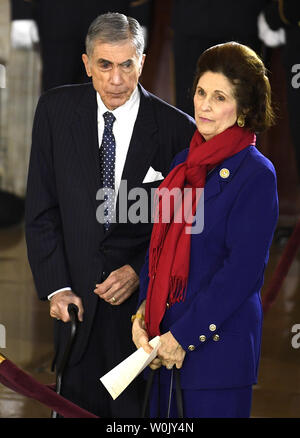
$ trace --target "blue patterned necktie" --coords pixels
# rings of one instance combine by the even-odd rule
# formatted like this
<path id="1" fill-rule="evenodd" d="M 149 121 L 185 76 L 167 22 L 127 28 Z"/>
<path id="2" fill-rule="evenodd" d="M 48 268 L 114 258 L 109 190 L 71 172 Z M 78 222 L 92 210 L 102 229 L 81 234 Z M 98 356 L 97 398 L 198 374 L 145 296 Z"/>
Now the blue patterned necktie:
<path id="1" fill-rule="evenodd" d="M 105 219 L 104 226 L 105 230 L 107 231 L 113 218 L 114 211 L 115 191 L 114 193 L 115 185 L 115 147 L 116 149 L 115 138 L 113 132 L 113 124 L 116 119 L 114 115 L 110 112 L 105 112 L 103 115 L 105 124 L 102 141 L 100 149 L 100 173 L 102 185 L 104 192 L 104 199 L 107 203 L 107 207 L 104 212 Z"/>

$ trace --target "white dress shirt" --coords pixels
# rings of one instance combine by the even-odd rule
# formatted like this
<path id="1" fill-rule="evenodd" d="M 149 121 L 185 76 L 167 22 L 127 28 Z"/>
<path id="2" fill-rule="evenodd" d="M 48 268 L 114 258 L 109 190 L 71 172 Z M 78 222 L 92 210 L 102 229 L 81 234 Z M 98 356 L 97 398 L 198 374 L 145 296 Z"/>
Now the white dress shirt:
<path id="1" fill-rule="evenodd" d="M 104 121 L 103 114 L 108 111 L 114 115 L 116 119 L 113 125 L 113 131 L 116 143 L 115 166 L 115 191 L 117 196 L 124 167 L 127 154 L 139 108 L 140 100 L 140 96 L 137 86 L 129 100 L 124 104 L 114 110 L 109 110 L 104 104 L 98 92 L 97 94 L 98 112 L 98 135 L 99 147 L 101 146 L 104 128 Z"/>
<path id="2" fill-rule="evenodd" d="M 115 166 L 115 194 L 116 192 L 115 200 L 117 199 L 117 195 L 120 185 L 125 162 L 129 147 L 140 104 L 140 94 L 137 86 L 127 102 L 114 110 L 109 110 L 104 104 L 99 93 L 97 93 L 97 104 L 98 108 L 97 112 L 98 130 L 98 137 L 99 147 L 101 146 L 104 129 L 104 121 L 103 114 L 108 111 L 114 114 L 116 120 L 113 125 L 113 131 L 116 145 Z M 67 286 L 48 295 L 48 300 L 57 293 L 66 290 L 71 290 L 71 287 Z"/>

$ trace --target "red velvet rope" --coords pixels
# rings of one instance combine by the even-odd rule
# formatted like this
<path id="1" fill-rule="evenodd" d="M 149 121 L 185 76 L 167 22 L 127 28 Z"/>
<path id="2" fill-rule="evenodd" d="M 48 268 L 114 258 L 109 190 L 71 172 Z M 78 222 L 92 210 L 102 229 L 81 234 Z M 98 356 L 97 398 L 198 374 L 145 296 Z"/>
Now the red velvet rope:
<path id="1" fill-rule="evenodd" d="M 16 392 L 38 401 L 52 409 L 54 411 L 60 414 L 65 418 L 98 418 L 98 417 L 66 399 L 54 391 L 55 386 L 42 384 L 16 366 L 16 365 L 6 358 L 0 364 L 0 383 L 6 386 Z"/>
<path id="2" fill-rule="evenodd" d="M 263 311 L 266 313 L 274 302 L 277 296 L 285 278 L 295 257 L 300 246 L 300 218 L 293 231 L 293 232 L 288 241 L 273 275 L 267 289 L 262 298 Z"/>

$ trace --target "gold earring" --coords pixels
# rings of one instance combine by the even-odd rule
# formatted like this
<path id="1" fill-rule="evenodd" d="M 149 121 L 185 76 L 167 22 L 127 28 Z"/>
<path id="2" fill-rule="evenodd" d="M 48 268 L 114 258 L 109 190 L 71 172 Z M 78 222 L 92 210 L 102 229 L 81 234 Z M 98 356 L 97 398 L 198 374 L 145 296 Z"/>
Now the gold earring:
<path id="1" fill-rule="evenodd" d="M 237 123 L 239 127 L 244 127 L 245 125 L 245 117 L 244 115 L 240 115 L 237 120 Z"/>

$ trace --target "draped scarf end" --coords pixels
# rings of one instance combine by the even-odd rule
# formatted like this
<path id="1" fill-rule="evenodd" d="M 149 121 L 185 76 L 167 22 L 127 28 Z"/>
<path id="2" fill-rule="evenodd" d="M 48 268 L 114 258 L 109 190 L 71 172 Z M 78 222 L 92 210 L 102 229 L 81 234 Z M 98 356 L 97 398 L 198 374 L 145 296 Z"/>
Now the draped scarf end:
<path id="1" fill-rule="evenodd" d="M 170 306 L 171 306 L 177 302 L 183 302 L 185 301 L 187 285 L 187 278 L 171 276 L 169 280 L 169 291 L 168 302 Z"/>

